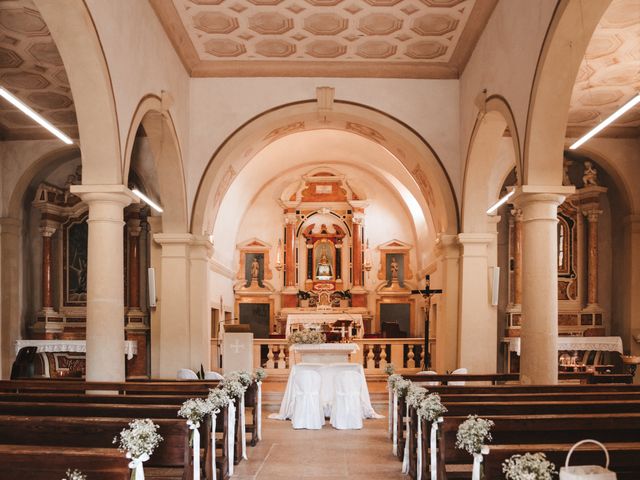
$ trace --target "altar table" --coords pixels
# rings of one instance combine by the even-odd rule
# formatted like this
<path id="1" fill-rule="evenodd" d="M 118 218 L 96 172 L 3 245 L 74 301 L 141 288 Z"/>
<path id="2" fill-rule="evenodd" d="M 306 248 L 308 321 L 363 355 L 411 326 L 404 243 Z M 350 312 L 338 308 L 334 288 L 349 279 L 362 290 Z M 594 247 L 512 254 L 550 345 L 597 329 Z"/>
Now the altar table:
<path id="1" fill-rule="evenodd" d="M 270 415 L 269 418 L 284 420 L 291 419 L 294 410 L 293 381 L 296 375 L 306 369 L 316 370 L 321 376 L 320 400 L 324 410 L 325 416 L 330 417 L 334 391 L 334 378 L 340 373 L 348 369 L 355 371 L 362 376 L 362 384 L 360 397 L 363 411 L 363 418 L 385 418 L 375 412 L 371 404 L 370 397 L 363 368 L 361 364 L 350 363 L 322 364 L 318 363 L 302 363 L 293 366 L 290 372 L 285 392 L 280 408 L 279 413 Z"/>
<path id="2" fill-rule="evenodd" d="M 557 351 L 587 351 L 591 350 L 602 351 L 615 351 L 623 354 L 623 346 L 621 337 L 610 336 L 596 337 L 559 336 L 557 342 Z M 521 337 L 504 337 L 501 342 L 508 344 L 508 351 L 520 355 Z"/>
<path id="3" fill-rule="evenodd" d="M 359 335 L 362 335 L 363 331 L 363 320 L 361 314 L 349 313 L 302 313 L 298 314 L 291 314 L 287 315 L 287 320 L 285 330 L 285 334 L 288 338 L 291 332 L 291 326 L 300 324 L 306 328 L 309 325 L 313 325 L 332 324 L 339 320 L 351 320 L 354 326 L 358 328 Z"/>
<path id="4" fill-rule="evenodd" d="M 321 344 L 293 344 L 289 349 L 290 353 L 294 353 L 294 357 L 295 363 L 299 363 L 295 357 L 299 354 L 301 358 L 301 363 L 319 363 L 323 364 L 344 363 L 349 363 L 349 355 L 357 351 L 359 348 L 357 344 L 349 343 L 323 343 Z"/>
<path id="5" fill-rule="evenodd" d="M 46 352 L 73 352 L 86 353 L 86 340 L 17 340 L 15 343 L 15 351 L 17 355 L 21 348 L 28 347 L 37 347 L 37 353 Z M 130 361 L 137 353 L 137 341 L 128 340 L 124 342 L 125 350 L 125 354 Z"/>

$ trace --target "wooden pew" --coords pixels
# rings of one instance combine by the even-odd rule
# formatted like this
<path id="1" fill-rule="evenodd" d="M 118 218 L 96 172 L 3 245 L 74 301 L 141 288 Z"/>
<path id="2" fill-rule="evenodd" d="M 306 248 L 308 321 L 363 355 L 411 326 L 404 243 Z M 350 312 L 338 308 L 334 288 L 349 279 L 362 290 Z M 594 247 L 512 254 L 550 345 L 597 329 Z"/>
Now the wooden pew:
<path id="1" fill-rule="evenodd" d="M 110 392 L 116 392 L 122 394 L 152 394 L 196 396 L 209 394 L 209 389 L 218 387 L 219 381 L 186 381 L 182 382 L 168 381 L 107 382 L 87 382 L 79 380 L 69 380 L 65 381 L 55 380 L 8 380 L 0 381 L 0 392 L 17 393 L 34 392 L 47 393 L 57 393 L 70 392 L 83 393 L 87 391 Z"/>
<path id="2" fill-rule="evenodd" d="M 518 385 L 519 379 L 519 374 L 462 374 L 458 375 L 448 374 L 422 375 L 412 374 L 414 375 L 403 375 L 403 378 L 416 382 L 441 382 L 442 386 L 449 386 L 448 382 L 458 382 L 463 381 L 471 383 L 478 382 L 488 385 L 496 385 L 509 383 Z M 627 374 L 615 374 L 595 372 L 591 373 L 583 372 L 559 372 L 558 377 L 559 381 L 578 381 L 582 384 L 633 384 L 633 375 Z"/>
<path id="3" fill-rule="evenodd" d="M 64 478 L 67 468 L 78 469 L 88 476 L 92 480 L 129 480 L 130 472 L 128 466 L 129 462 L 122 453 L 113 448 L 84 448 L 57 446 L 0 445 L 0 480 L 14 480 L 18 479 L 39 480 L 56 480 Z"/>

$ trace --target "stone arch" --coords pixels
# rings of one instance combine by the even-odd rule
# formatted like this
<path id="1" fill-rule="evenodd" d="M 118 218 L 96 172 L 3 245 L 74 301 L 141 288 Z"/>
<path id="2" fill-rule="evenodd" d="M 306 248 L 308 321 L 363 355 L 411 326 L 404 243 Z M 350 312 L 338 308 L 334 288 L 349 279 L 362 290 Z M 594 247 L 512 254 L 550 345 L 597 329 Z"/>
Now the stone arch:
<path id="1" fill-rule="evenodd" d="M 183 233 L 188 231 L 188 219 L 186 193 L 183 163 L 181 151 L 174 124 L 169 112 L 163 107 L 161 98 L 155 95 L 147 95 L 140 102 L 133 116 L 127 139 L 125 153 L 125 162 L 123 168 L 123 178 L 128 180 L 131 166 L 131 158 L 138 128 L 142 125 L 146 133 L 150 148 L 152 152 L 159 185 L 160 196 L 164 211 L 162 215 L 163 233 Z"/>
<path id="2" fill-rule="evenodd" d="M 119 136 L 118 121 L 112 84 L 104 53 L 95 26 L 85 2 L 81 0 L 34 0 L 54 40 L 62 58 L 69 79 L 77 115 L 83 162 L 83 183 L 96 185 L 115 184 L 122 184 L 122 159 Z"/>
<path id="3" fill-rule="evenodd" d="M 596 2 L 561 0 L 558 4 L 548 31 L 539 57 L 530 97 L 523 152 L 523 169 L 522 184 L 547 186 L 552 185 L 561 185 L 562 177 L 562 154 L 564 149 L 565 135 L 571 96 L 579 68 L 593 32 L 612 0 L 604 0 Z"/>
<path id="4" fill-rule="evenodd" d="M 509 105 L 503 97 L 493 96 L 487 99 L 484 112 L 479 112 L 470 140 L 464 173 L 461 214 L 463 232 L 488 232 L 486 209 L 497 200 L 502 185 L 506 176 L 515 166 L 517 178 L 521 180 L 521 161 L 519 135 L 513 114 Z M 499 164 L 498 154 L 501 142 L 507 130 L 512 140 L 514 163 L 507 163 L 505 159 Z M 489 174 L 488 181 L 479 181 L 479 179 L 486 179 Z"/>
<path id="5" fill-rule="evenodd" d="M 331 111 L 320 116 L 318 112 L 318 105 L 314 99 L 279 106 L 256 116 L 238 128 L 213 154 L 206 168 L 197 191 L 191 219 L 191 232 L 196 235 L 211 234 L 222 198 L 238 173 L 250 160 L 255 153 L 274 141 L 292 133 L 327 128 L 341 130 L 360 135 L 384 147 L 402 163 L 418 186 L 434 216 L 437 233 L 456 234 L 459 230 L 459 223 L 457 201 L 451 182 L 445 169 L 437 155 L 428 142 L 409 126 L 385 113 L 365 105 L 336 100 Z"/>

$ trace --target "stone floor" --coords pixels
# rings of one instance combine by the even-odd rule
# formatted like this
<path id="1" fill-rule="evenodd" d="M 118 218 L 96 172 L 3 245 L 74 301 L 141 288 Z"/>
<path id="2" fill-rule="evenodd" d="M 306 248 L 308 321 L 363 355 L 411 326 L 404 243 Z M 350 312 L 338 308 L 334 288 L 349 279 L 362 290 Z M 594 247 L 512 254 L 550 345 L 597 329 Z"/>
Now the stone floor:
<path id="1" fill-rule="evenodd" d="M 384 479 L 388 480 L 401 479 L 406 480 L 407 477 L 401 474 L 401 462 L 392 455 L 392 447 L 387 435 L 388 419 L 365 420 L 363 430 L 334 430 L 328 422 L 321 431 L 293 430 L 290 421 L 282 421 L 265 418 L 263 425 L 263 440 L 255 447 L 248 447 L 248 459 L 236 466 L 233 480 L 353 479 L 368 480 Z"/>

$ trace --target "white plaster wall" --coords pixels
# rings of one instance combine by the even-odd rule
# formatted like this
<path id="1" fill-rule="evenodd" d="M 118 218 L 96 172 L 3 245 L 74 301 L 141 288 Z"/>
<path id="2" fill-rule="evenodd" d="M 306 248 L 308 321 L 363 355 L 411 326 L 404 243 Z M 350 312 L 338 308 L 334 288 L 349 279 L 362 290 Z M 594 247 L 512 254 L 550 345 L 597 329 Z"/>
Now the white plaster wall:
<path id="1" fill-rule="evenodd" d="M 179 58 L 148 1 L 140 0 L 87 0 L 86 2 L 95 24 L 106 59 L 114 91 L 122 155 L 124 155 L 126 141 L 133 115 L 142 97 L 151 93 L 158 95 L 163 91 L 169 92 L 174 100 L 170 112 L 174 122 L 183 156 L 185 156 L 188 149 L 187 134 L 189 126 L 189 78 Z"/>
<path id="2" fill-rule="evenodd" d="M 462 163 L 466 157 L 469 141 L 478 111 L 475 100 L 483 89 L 487 89 L 487 96 L 499 95 L 505 98 L 513 111 L 522 147 L 528 111 L 529 98 L 539 55 L 557 0 L 500 0 L 488 22 L 460 79 L 460 148 Z"/>
<path id="3" fill-rule="evenodd" d="M 453 183 L 456 193 L 460 191 L 461 174 L 459 166 L 458 111 L 458 80 L 353 79 L 345 78 L 196 78 L 191 80 L 190 119 L 190 143 L 187 176 L 187 190 L 188 202 L 191 208 L 199 181 L 211 157 L 224 140 L 243 124 L 255 116 L 269 109 L 296 101 L 314 99 L 316 95 L 315 89 L 319 86 L 335 87 L 335 99 L 360 103 L 386 112 L 413 128 L 432 146 L 444 165 Z"/>

